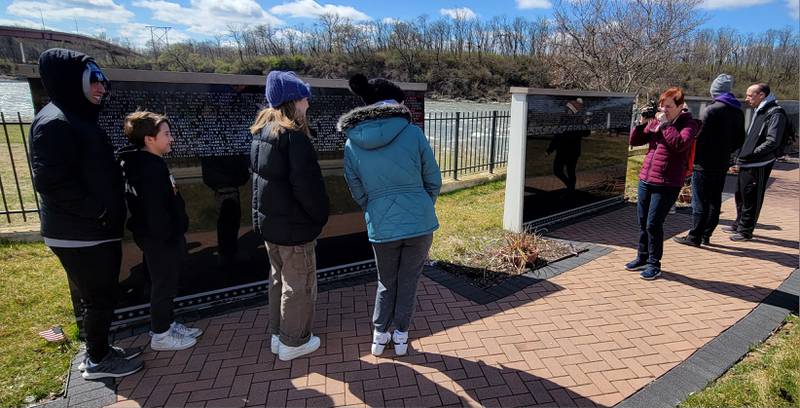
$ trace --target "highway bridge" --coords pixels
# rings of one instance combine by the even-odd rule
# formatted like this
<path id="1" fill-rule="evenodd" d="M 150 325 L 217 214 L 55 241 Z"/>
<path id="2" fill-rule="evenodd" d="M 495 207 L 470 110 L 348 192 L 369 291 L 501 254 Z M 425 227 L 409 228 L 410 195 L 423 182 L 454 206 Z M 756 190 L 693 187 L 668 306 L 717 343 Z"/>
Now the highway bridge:
<path id="1" fill-rule="evenodd" d="M 44 30 L 20 27 L 4 26 L 0 26 L 0 39 L 4 38 L 16 40 L 24 45 L 25 40 L 33 40 L 37 42 L 46 42 L 48 47 L 57 46 L 67 47 L 71 46 L 75 47 L 79 46 L 86 47 L 107 52 L 110 58 L 119 57 L 134 57 L 140 55 L 134 51 L 93 37 L 49 30 Z"/>

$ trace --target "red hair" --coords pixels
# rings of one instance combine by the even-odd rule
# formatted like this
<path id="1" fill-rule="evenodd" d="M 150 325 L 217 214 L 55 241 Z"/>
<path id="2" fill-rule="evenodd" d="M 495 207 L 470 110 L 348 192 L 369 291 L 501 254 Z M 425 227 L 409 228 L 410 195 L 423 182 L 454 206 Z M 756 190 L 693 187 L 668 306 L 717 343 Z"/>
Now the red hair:
<path id="1" fill-rule="evenodd" d="M 684 94 L 681 88 L 677 87 L 671 87 L 661 94 L 659 98 L 659 105 L 663 104 L 664 100 L 668 99 L 672 99 L 677 107 L 681 107 L 684 103 Z"/>

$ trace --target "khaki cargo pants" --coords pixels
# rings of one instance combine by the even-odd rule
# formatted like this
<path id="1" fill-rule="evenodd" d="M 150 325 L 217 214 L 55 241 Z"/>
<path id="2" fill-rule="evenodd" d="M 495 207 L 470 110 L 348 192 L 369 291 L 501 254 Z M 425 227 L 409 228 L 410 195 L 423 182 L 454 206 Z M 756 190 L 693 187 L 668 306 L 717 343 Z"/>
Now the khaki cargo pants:
<path id="1" fill-rule="evenodd" d="M 308 343 L 311 333 L 311 329 L 314 318 L 317 293 L 316 262 L 315 255 L 316 240 L 305 244 L 294 246 L 284 246 L 266 242 L 267 249 L 271 268 L 269 282 L 269 293 L 270 333 L 279 335 L 281 343 L 288 346 L 295 347 Z"/>

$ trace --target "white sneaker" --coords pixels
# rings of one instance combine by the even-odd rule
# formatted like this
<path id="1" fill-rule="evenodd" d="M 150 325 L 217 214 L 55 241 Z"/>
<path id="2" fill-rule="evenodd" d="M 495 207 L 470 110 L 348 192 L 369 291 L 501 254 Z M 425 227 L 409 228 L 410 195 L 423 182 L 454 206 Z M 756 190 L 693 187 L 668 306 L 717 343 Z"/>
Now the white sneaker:
<path id="1" fill-rule="evenodd" d="M 380 332 L 374 329 L 373 334 L 373 340 L 371 348 L 371 353 L 376 356 L 378 356 L 382 354 L 386 346 L 391 339 L 391 335 L 387 332 Z"/>
<path id="2" fill-rule="evenodd" d="M 273 334 L 271 337 L 271 342 L 270 349 L 271 353 L 275 354 L 279 354 L 280 344 L 279 336 Z"/>
<path id="3" fill-rule="evenodd" d="M 302 345 L 295 347 L 288 346 L 279 341 L 279 349 L 278 356 L 281 361 L 288 361 L 301 356 L 312 353 L 320 347 L 321 342 L 319 337 L 311 335 L 311 336 L 308 342 Z"/>
<path id="4" fill-rule="evenodd" d="M 193 337 L 185 336 L 179 334 L 173 330 L 168 330 L 167 332 L 159 334 L 153 334 L 150 344 L 152 350 L 157 351 L 175 351 L 187 349 L 195 345 L 197 340 Z"/>
<path id="5" fill-rule="evenodd" d="M 177 322 L 173 322 L 171 325 L 171 330 L 185 337 L 189 337 L 196 338 L 203 334 L 203 330 L 198 328 L 191 328 Z"/>
<path id="6" fill-rule="evenodd" d="M 405 355 L 407 353 L 408 345 L 408 332 L 402 332 L 395 330 L 392 336 L 392 340 L 394 345 L 395 354 L 399 356 Z"/>

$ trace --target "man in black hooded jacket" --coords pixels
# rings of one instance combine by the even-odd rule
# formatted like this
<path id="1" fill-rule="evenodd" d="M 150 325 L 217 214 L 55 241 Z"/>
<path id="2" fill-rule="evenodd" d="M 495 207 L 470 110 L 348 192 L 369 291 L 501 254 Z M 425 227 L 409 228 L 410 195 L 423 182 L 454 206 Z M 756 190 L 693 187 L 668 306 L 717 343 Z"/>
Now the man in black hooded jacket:
<path id="1" fill-rule="evenodd" d="M 121 172 L 106 133 L 96 124 L 108 85 L 106 77 L 90 56 L 64 49 L 51 49 L 44 52 L 39 59 L 39 69 L 42 82 L 51 100 L 34 118 L 30 133 L 31 159 L 34 186 L 40 197 L 41 232 L 45 242 L 58 257 L 81 301 L 83 312 L 83 327 L 86 339 L 87 358 L 80 366 L 86 379 L 121 377 L 142 369 L 142 360 L 135 358 L 142 352 L 141 348 L 122 349 L 108 345 L 109 330 L 112 319 L 122 255 L 121 241 L 126 213 Z"/>

